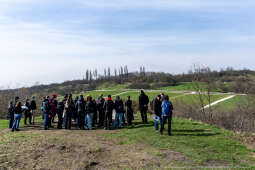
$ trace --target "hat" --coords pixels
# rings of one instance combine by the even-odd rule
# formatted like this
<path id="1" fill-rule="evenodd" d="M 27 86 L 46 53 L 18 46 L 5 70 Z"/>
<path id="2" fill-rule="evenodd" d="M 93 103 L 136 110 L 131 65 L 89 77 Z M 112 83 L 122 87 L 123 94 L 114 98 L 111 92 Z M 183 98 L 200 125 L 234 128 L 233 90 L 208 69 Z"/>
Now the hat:
<path id="1" fill-rule="evenodd" d="M 92 95 L 90 94 L 88 94 L 87 97 L 92 97 Z"/>
<path id="2" fill-rule="evenodd" d="M 52 97 L 55 98 L 57 97 L 56 94 L 52 94 Z"/>

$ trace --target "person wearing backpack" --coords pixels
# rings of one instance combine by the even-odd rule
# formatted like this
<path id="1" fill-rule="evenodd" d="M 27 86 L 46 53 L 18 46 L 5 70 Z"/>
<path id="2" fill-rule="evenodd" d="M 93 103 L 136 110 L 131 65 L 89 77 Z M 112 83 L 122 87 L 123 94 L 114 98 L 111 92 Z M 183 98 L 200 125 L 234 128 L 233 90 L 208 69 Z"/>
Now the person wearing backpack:
<path id="1" fill-rule="evenodd" d="M 32 121 L 32 117 L 30 107 L 29 99 L 26 99 L 26 101 L 24 105 L 25 106 L 26 106 L 25 112 L 24 115 L 25 113 L 24 121 L 24 125 L 27 125 L 27 119 L 28 117 L 29 121 L 30 126 L 32 124 L 31 119 Z"/>
<path id="2" fill-rule="evenodd" d="M 45 97 L 42 103 L 43 118 L 43 122 L 44 130 L 48 130 L 48 121 L 49 117 L 48 117 L 50 113 L 50 107 L 48 97 Z"/>
<path id="3" fill-rule="evenodd" d="M 15 108 L 12 101 L 9 102 L 8 110 L 8 114 L 7 118 L 9 119 L 9 128 L 11 129 L 13 125 L 14 118 L 14 114 Z"/>
<path id="4" fill-rule="evenodd" d="M 30 103 L 31 114 L 32 120 L 32 124 L 36 123 L 35 122 L 35 112 L 37 108 L 35 98 L 33 95 L 31 102 Z"/>
<path id="5" fill-rule="evenodd" d="M 167 120 L 168 122 L 168 135 L 171 136 L 171 126 L 172 116 L 173 106 L 171 102 L 170 103 L 169 98 L 166 94 L 165 98 L 162 103 L 162 116 L 161 114 L 162 121 L 160 130 L 160 134 L 163 134 L 164 126 Z"/>
<path id="6" fill-rule="evenodd" d="M 16 104 L 14 111 L 14 119 L 12 128 L 12 132 L 16 131 L 14 130 L 19 131 L 19 127 L 22 116 L 22 112 L 24 111 L 22 108 L 22 103 L 18 101 Z"/>
<path id="7" fill-rule="evenodd" d="M 154 99 L 153 104 L 153 108 L 155 116 L 154 115 L 155 125 L 155 131 L 158 131 L 159 130 L 158 127 L 160 121 L 160 125 L 162 122 L 161 116 L 162 110 L 162 108 L 161 95 L 159 95 Z"/>
<path id="8" fill-rule="evenodd" d="M 83 95 L 80 95 L 79 99 L 76 103 L 76 110 L 78 114 L 78 124 L 79 128 L 83 130 L 84 128 L 85 122 L 84 124 L 85 116 L 85 111 L 86 103 L 84 99 Z"/>
<path id="9" fill-rule="evenodd" d="M 118 127 L 121 128 L 122 126 L 123 117 L 124 111 L 124 106 L 123 102 L 118 95 L 117 97 L 116 95 L 116 99 L 114 104 L 115 110 L 116 111 L 115 118 L 113 126 L 115 128 L 118 121 L 119 123 Z"/>
<path id="10" fill-rule="evenodd" d="M 132 105 L 132 101 L 130 96 L 128 96 L 128 98 L 126 102 L 125 103 L 126 108 L 127 120 L 127 125 L 130 126 L 132 125 L 132 121 L 134 118 Z"/>
<path id="11" fill-rule="evenodd" d="M 101 94 L 98 99 L 97 102 L 97 108 L 99 115 L 99 127 L 103 127 L 104 123 L 104 116 L 105 114 L 103 106 L 104 106 L 105 99 L 103 98 L 103 94 Z"/>
<path id="12" fill-rule="evenodd" d="M 88 95 L 87 98 L 86 107 L 85 105 L 86 118 L 87 122 L 87 126 L 89 130 L 92 130 L 93 118 L 95 109 L 95 105 L 92 100 L 92 96 L 90 95 Z"/>
<path id="13" fill-rule="evenodd" d="M 106 101 L 105 102 L 103 107 L 105 112 L 104 127 L 105 130 L 111 130 L 112 118 L 112 114 L 114 107 L 114 103 L 111 98 L 111 95 L 108 95 L 108 97 Z"/>
<path id="14" fill-rule="evenodd" d="M 58 101 L 57 108 L 58 122 L 57 127 L 58 129 L 62 129 L 63 122 L 63 118 L 64 106 L 64 100 L 63 100 L 59 102 Z"/>
<path id="15" fill-rule="evenodd" d="M 141 115 L 143 125 L 145 123 L 147 123 L 147 115 L 149 100 L 148 96 L 145 94 L 143 90 L 141 90 L 141 95 L 139 97 L 139 107 Z"/>

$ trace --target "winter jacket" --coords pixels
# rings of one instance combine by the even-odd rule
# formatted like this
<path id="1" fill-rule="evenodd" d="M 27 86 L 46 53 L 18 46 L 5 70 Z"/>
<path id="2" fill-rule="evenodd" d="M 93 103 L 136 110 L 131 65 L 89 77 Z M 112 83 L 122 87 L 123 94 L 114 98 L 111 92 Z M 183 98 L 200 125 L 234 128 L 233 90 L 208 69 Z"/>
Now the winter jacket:
<path id="1" fill-rule="evenodd" d="M 98 111 L 104 110 L 103 109 L 104 106 L 105 100 L 103 97 L 102 99 L 98 98 L 97 103 L 97 107 Z"/>
<path id="2" fill-rule="evenodd" d="M 112 98 L 108 98 L 105 102 L 104 105 L 104 109 L 106 113 L 112 113 L 112 112 L 114 108 L 114 102 L 110 99 Z"/>
<path id="3" fill-rule="evenodd" d="M 116 113 L 124 113 L 124 105 L 122 100 L 116 100 L 114 104 L 114 107 L 116 111 Z"/>
<path id="4" fill-rule="evenodd" d="M 32 100 L 30 104 L 31 111 L 32 110 L 36 110 L 37 108 L 35 100 Z"/>
<path id="5" fill-rule="evenodd" d="M 14 116 L 15 107 L 11 105 L 8 107 L 8 118 L 13 118 Z"/>
<path id="6" fill-rule="evenodd" d="M 15 107 L 15 114 L 19 114 L 23 112 L 22 108 L 21 107 L 20 105 L 19 107 Z"/>
<path id="7" fill-rule="evenodd" d="M 147 95 L 145 94 L 141 94 L 139 97 L 139 107 L 142 108 L 145 106 L 143 105 L 148 105 L 149 101 L 149 99 Z"/>
<path id="8" fill-rule="evenodd" d="M 92 101 L 88 101 L 86 104 L 85 109 L 86 114 L 93 113 L 94 113 L 95 109 L 95 105 Z"/>
<path id="9" fill-rule="evenodd" d="M 162 102 L 156 98 L 155 98 L 153 103 L 154 107 L 153 105 L 154 113 L 154 114 L 160 117 L 162 112 L 162 107 L 161 109 L 162 105 Z"/>
<path id="10" fill-rule="evenodd" d="M 76 111 L 78 112 L 82 112 L 85 113 L 85 109 L 86 103 L 83 98 L 81 98 L 76 102 L 76 106 L 74 107 L 76 107 Z"/>
<path id="11" fill-rule="evenodd" d="M 45 99 L 42 103 L 42 111 L 45 113 L 49 113 L 50 109 L 50 107 L 48 99 Z"/>
<path id="12" fill-rule="evenodd" d="M 171 102 L 167 101 L 163 101 L 162 104 L 162 115 L 164 116 L 168 116 L 172 114 L 173 106 Z"/>

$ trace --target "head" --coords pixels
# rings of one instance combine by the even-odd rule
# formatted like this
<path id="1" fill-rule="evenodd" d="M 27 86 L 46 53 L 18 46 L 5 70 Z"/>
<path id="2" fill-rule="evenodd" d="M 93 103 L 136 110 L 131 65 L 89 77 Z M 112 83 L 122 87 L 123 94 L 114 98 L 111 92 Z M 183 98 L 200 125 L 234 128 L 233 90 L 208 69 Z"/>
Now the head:
<path id="1" fill-rule="evenodd" d="M 118 96 L 116 96 L 116 100 L 119 101 L 120 99 L 120 97 Z"/>
<path id="2" fill-rule="evenodd" d="M 9 101 L 9 105 L 12 106 L 13 105 L 13 101 Z"/>
<path id="3" fill-rule="evenodd" d="M 33 97 L 30 99 L 35 100 L 35 96 L 31 96 Z"/>
<path id="4" fill-rule="evenodd" d="M 52 94 L 52 98 L 54 99 L 57 98 L 56 94 Z"/>
<path id="5" fill-rule="evenodd" d="M 164 99 L 165 101 L 169 101 L 169 96 L 167 94 Z"/>
<path id="6" fill-rule="evenodd" d="M 27 97 L 26 102 L 29 102 L 29 99 Z"/>
<path id="7" fill-rule="evenodd" d="M 67 99 L 68 98 L 68 94 L 65 94 L 64 98 Z"/>
<path id="8" fill-rule="evenodd" d="M 132 98 L 129 96 L 126 98 L 129 100 Z"/>
<path id="9" fill-rule="evenodd" d="M 16 107 L 21 107 L 22 103 L 21 105 L 21 102 L 17 102 L 16 105 Z"/>
<path id="10" fill-rule="evenodd" d="M 15 102 L 18 102 L 20 98 L 17 96 L 15 98 Z"/>
<path id="11" fill-rule="evenodd" d="M 45 98 L 49 100 L 50 98 L 50 96 L 45 96 L 47 97 Z"/>
<path id="12" fill-rule="evenodd" d="M 92 97 L 91 94 L 88 94 L 87 97 L 87 101 L 92 101 Z"/>
<path id="13" fill-rule="evenodd" d="M 82 96 L 81 94 L 79 99 L 81 100 L 84 100 L 83 94 Z"/>
<path id="14" fill-rule="evenodd" d="M 161 95 L 158 95 L 157 98 L 159 101 L 161 99 Z"/>
<path id="15" fill-rule="evenodd" d="M 141 94 L 144 95 L 145 94 L 143 89 L 142 91 L 141 89 Z"/>
<path id="16" fill-rule="evenodd" d="M 103 94 L 99 94 L 101 95 L 98 97 L 103 98 Z"/>

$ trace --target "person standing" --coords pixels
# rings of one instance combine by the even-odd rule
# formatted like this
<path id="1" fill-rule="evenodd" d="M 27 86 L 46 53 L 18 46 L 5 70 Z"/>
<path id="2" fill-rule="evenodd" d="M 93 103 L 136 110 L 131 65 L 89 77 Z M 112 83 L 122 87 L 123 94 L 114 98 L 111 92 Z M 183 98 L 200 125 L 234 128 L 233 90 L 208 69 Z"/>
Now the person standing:
<path id="1" fill-rule="evenodd" d="M 105 112 L 104 125 L 104 129 L 106 130 L 110 130 L 111 128 L 112 118 L 112 114 L 114 107 L 114 103 L 111 98 L 111 95 L 108 95 L 108 97 L 106 101 L 105 102 L 103 107 Z"/>
<path id="2" fill-rule="evenodd" d="M 159 121 L 161 125 L 162 120 L 161 117 L 162 110 L 161 106 L 162 104 L 161 99 L 161 95 L 159 95 L 154 99 L 153 106 L 154 111 L 155 117 L 154 115 L 155 125 L 155 131 L 156 131 L 160 130 L 158 129 Z"/>
<path id="3" fill-rule="evenodd" d="M 164 126 L 166 122 L 167 120 L 168 122 L 168 135 L 171 136 L 171 129 L 172 113 L 173 109 L 174 109 L 172 104 L 169 100 L 169 98 L 166 94 L 165 98 L 162 103 L 162 116 L 161 114 L 162 121 L 160 130 L 160 134 L 163 134 Z"/>
<path id="4" fill-rule="evenodd" d="M 130 96 L 128 96 L 127 101 L 125 102 L 127 117 L 127 125 L 130 126 L 132 125 L 132 121 L 134 118 L 132 105 L 132 101 Z"/>
<path id="5" fill-rule="evenodd" d="M 35 96 L 33 96 L 31 101 L 30 104 L 31 114 L 32 120 L 32 124 L 36 123 L 35 122 L 35 112 L 37 108 L 36 101 L 35 100 Z"/>
<path id="6" fill-rule="evenodd" d="M 64 106 L 64 102 L 63 101 L 65 100 L 58 102 L 57 108 L 58 122 L 57 127 L 58 129 L 62 129 L 63 122 L 63 118 Z"/>
<path id="7" fill-rule="evenodd" d="M 92 100 L 92 96 L 90 95 L 88 95 L 87 98 L 86 107 L 85 105 L 86 116 L 87 122 L 87 126 L 89 130 L 92 130 L 92 124 L 95 108 L 95 106 Z"/>
<path id="8" fill-rule="evenodd" d="M 78 125 L 80 129 L 84 129 L 85 122 L 84 124 L 85 118 L 85 109 L 86 103 L 84 99 L 83 95 L 80 95 L 79 99 L 76 103 L 76 108 L 78 115 L 77 113 L 78 117 Z"/>
<path id="9" fill-rule="evenodd" d="M 118 127 L 121 128 L 122 126 L 123 117 L 124 111 L 124 106 L 123 102 L 118 95 L 117 97 L 116 95 L 116 99 L 114 105 L 114 106 L 116 113 L 113 127 L 115 128 L 118 121 L 119 123 Z"/>
<path id="10" fill-rule="evenodd" d="M 13 125 L 14 117 L 15 108 L 12 101 L 9 102 L 8 110 L 8 114 L 9 124 L 9 128 L 11 129 Z"/>
<path id="11" fill-rule="evenodd" d="M 45 97 L 42 103 L 43 118 L 43 122 L 44 130 L 48 130 L 48 127 L 49 123 L 47 122 L 49 122 L 48 118 L 49 120 L 50 108 L 49 101 L 47 97 Z"/>
<path id="12" fill-rule="evenodd" d="M 104 110 L 103 106 L 104 106 L 105 99 L 103 98 L 103 94 L 101 94 L 98 99 L 97 102 L 97 108 L 99 116 L 99 127 L 102 127 L 104 124 L 104 114 L 105 116 L 104 112 L 105 114 Z"/>
<path id="13" fill-rule="evenodd" d="M 22 103 L 18 101 L 16 104 L 14 111 L 14 119 L 12 128 L 12 132 L 16 131 L 14 130 L 19 131 L 19 127 L 22 116 L 22 114 L 23 110 L 21 106 L 22 104 Z"/>
<path id="14" fill-rule="evenodd" d="M 141 95 L 139 97 L 139 107 L 141 115 L 142 121 L 142 123 L 147 123 L 147 115 L 148 107 L 149 99 L 147 95 L 145 94 L 143 90 L 141 90 Z"/>
<path id="15" fill-rule="evenodd" d="M 24 105 L 25 107 L 25 111 L 24 124 L 27 125 L 27 117 L 29 119 L 29 123 L 31 126 L 32 122 L 31 121 L 32 117 L 30 107 L 29 99 L 26 99 L 26 101 Z"/>
<path id="16" fill-rule="evenodd" d="M 73 111 L 72 100 L 71 95 L 70 95 L 67 100 L 65 106 L 65 129 L 69 129 L 69 130 L 71 129 L 72 121 L 72 109 Z"/>

